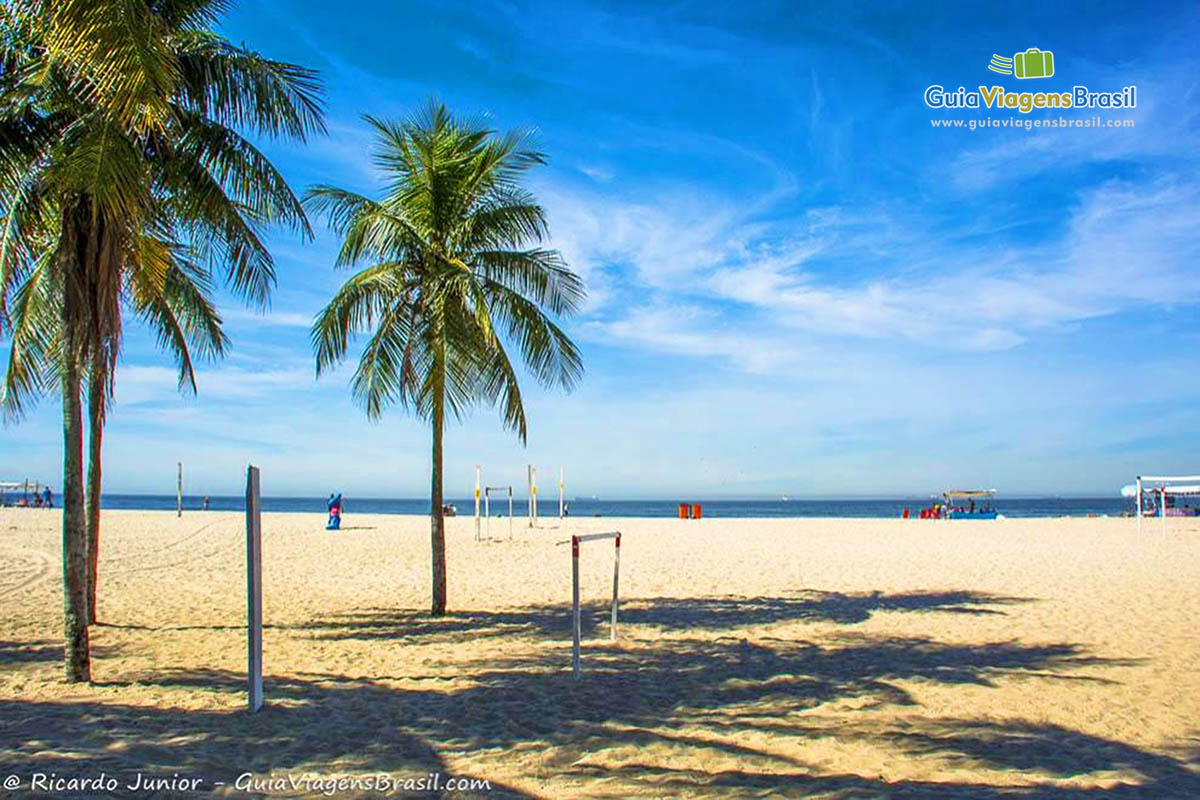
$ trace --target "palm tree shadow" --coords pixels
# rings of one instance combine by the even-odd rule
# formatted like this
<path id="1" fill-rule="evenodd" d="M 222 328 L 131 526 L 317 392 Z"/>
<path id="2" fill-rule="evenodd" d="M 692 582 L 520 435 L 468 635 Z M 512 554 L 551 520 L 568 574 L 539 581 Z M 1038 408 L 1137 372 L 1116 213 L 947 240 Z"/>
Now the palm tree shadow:
<path id="1" fill-rule="evenodd" d="M 50 662 L 61 661 L 63 656 L 63 648 L 61 643 L 54 643 L 47 640 L 28 642 L 0 641 L 0 666 L 36 662 Z"/>
<path id="2" fill-rule="evenodd" d="M 403 695 L 369 682 L 348 682 L 337 685 L 272 678 L 271 701 L 256 715 L 242 710 L 201 710 L 107 703 L 0 701 L 0 764 L 20 765 L 20 771 L 79 775 L 84 763 L 88 774 L 103 772 L 124 781 L 139 773 L 160 777 L 180 776 L 202 779 L 197 794 L 209 795 L 235 786 L 238 776 L 375 776 L 383 773 L 396 780 L 420 779 L 437 772 L 444 779 L 479 777 L 450 769 L 428 741 L 399 726 Z M 168 672 L 160 681 L 141 681 L 140 686 L 185 686 L 223 694 L 244 692 L 245 676 L 223 671 Z M 404 791 L 395 796 L 508 797 L 529 796 L 492 779 L 490 791 Z"/>
<path id="3" fill-rule="evenodd" d="M 875 706 L 919 707 L 902 682 L 987 686 L 1008 677 L 1098 680 L 1095 671 L 1132 662 L 1098 657 L 1073 644 L 1033 645 L 1005 642 L 966 646 L 919 638 L 875 637 L 850 633 L 831 643 L 666 638 L 652 643 L 589 644 L 581 680 L 572 679 L 566 647 L 539 647 L 522 655 L 456 664 L 465 679 L 446 686 L 422 687 L 419 676 L 266 676 L 267 708 L 259 714 L 81 703 L 0 702 L 0 758 L 30 769 L 65 772 L 80 763 L 117 773 L 136 771 L 216 776 L 318 769 L 416 775 L 450 771 L 432 742 L 464 754 L 491 753 L 532 763 L 577 787 L 580 780 L 598 779 L 610 794 L 836 796 L 928 797 L 1081 796 L 1096 792 L 1070 787 L 1022 786 L 957 781 L 892 783 L 870 776 L 827 774 L 797 758 L 755 746 L 744 734 L 750 731 L 793 737 L 829 736 L 803 712 L 851 703 L 865 714 Z M 931 720 L 919 726 L 880 731 L 856 726 L 858 711 L 835 735 L 870 740 L 908 755 L 968 759 L 987 771 L 1070 777 L 1113 770 L 1138 773 L 1148 796 L 1186 796 L 1200 792 L 1196 777 L 1182 761 L 1059 727 L 967 720 Z M 171 671 L 143 684 L 243 696 L 244 676 L 219 671 Z M 596 753 L 640 751 L 649 744 L 670 750 L 655 763 L 594 764 Z M 683 769 L 675 758 L 691 763 L 736 763 L 736 768 Z M 1079 764 L 1072 773 L 1064 767 L 1064 753 Z"/>
<path id="4" fill-rule="evenodd" d="M 807 590 L 790 597 L 647 598 L 621 602 L 618 616 L 621 624 L 650 626 L 667 631 L 731 631 L 753 626 L 787 622 L 829 622 L 848 625 L 864 622 L 879 612 L 997 615 L 1005 613 L 997 607 L 1032 602 L 1030 598 L 1011 597 L 959 590 L 928 592 L 850 594 Z M 366 608 L 306 623 L 298 627 L 323 640 L 349 639 L 362 640 L 419 638 L 442 639 L 468 632 L 474 637 L 526 635 L 539 638 L 560 640 L 571 636 L 570 605 L 564 604 L 495 611 L 464 611 L 433 618 L 424 612 L 377 608 Z M 584 636 L 591 636 L 608 624 L 609 605 L 596 603 L 585 608 L 582 620 Z"/>

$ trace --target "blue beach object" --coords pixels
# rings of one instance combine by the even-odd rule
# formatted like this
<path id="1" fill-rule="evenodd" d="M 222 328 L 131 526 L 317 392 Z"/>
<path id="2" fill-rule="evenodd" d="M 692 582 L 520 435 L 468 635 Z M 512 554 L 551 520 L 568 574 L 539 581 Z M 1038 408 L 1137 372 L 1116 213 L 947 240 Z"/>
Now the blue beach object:
<path id="1" fill-rule="evenodd" d="M 329 518 L 325 530 L 340 530 L 342 506 L 342 493 L 331 493 L 328 503 Z"/>

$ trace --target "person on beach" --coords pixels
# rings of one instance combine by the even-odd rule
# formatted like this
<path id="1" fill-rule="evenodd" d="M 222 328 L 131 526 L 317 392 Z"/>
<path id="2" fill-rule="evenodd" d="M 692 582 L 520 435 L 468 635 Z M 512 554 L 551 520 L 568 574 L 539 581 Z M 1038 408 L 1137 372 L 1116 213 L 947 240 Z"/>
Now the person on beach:
<path id="1" fill-rule="evenodd" d="M 204 495 L 202 502 L 202 506 L 203 510 L 208 511 L 210 508 L 210 498 L 208 495 Z"/>
<path id="2" fill-rule="evenodd" d="M 47 508 L 53 508 L 53 495 L 51 487 L 45 486 L 43 493 L 43 505 Z"/>
<path id="3" fill-rule="evenodd" d="M 326 526 L 326 530 L 340 530 L 341 516 L 343 507 L 342 494 L 338 493 L 331 493 L 328 503 L 329 518 Z"/>

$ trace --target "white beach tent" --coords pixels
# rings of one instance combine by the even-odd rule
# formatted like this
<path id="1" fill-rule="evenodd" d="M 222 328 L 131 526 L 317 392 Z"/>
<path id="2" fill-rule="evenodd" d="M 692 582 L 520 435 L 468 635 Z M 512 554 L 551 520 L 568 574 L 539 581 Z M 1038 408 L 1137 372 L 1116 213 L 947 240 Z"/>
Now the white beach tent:
<path id="1" fill-rule="evenodd" d="M 1143 511 L 1142 502 L 1143 484 L 1157 484 L 1160 495 L 1159 508 L 1159 515 L 1162 521 L 1162 536 L 1166 538 L 1166 495 L 1183 495 L 1200 493 L 1200 475 L 1164 476 L 1145 475 L 1137 477 L 1135 485 L 1122 487 L 1122 495 L 1128 497 L 1130 489 L 1136 500 L 1136 511 L 1138 531 L 1141 534 Z"/>
<path id="2" fill-rule="evenodd" d="M 34 487 L 36 492 L 40 488 L 40 484 L 34 484 L 27 480 L 23 481 L 0 481 L 0 504 L 7 504 L 5 496 L 7 492 L 20 492 L 27 495 L 31 486 Z"/>

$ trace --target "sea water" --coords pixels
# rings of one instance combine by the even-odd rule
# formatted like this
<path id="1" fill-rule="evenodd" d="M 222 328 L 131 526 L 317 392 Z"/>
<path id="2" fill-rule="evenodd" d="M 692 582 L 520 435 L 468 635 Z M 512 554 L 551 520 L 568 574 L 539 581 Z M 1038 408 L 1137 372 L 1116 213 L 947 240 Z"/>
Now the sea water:
<path id="1" fill-rule="evenodd" d="M 884 518 L 899 517 L 906 507 L 914 514 L 934 501 L 928 497 L 877 499 L 715 499 L 688 496 L 675 499 L 610 500 L 595 498 L 569 498 L 567 502 L 571 517 L 677 517 L 678 503 L 683 502 L 702 504 L 704 517 L 723 518 L 806 518 L 823 517 Z M 995 498 L 995 506 L 1002 515 L 1015 518 L 1102 515 L 1117 516 L 1132 512 L 1132 501 L 1121 498 L 1046 497 L 1040 498 L 1007 497 L 1000 495 Z M 346 494 L 346 513 L 397 514 L 429 514 L 428 498 L 368 498 Z M 176 510 L 176 495 L 104 494 L 102 504 L 105 509 Z M 262 497 L 262 511 L 326 514 L 326 497 Z M 244 497 L 212 495 L 209 508 L 216 511 L 244 511 Z M 557 497 L 551 500 L 541 499 L 538 505 L 539 515 L 544 518 L 558 517 Z M 448 498 L 461 516 L 472 516 L 474 504 L 471 498 Z M 184 509 L 201 509 L 202 496 L 184 495 Z M 525 499 L 515 499 L 513 508 L 518 516 L 525 516 L 527 507 Z M 492 503 L 493 516 L 507 513 L 507 503 Z"/>

